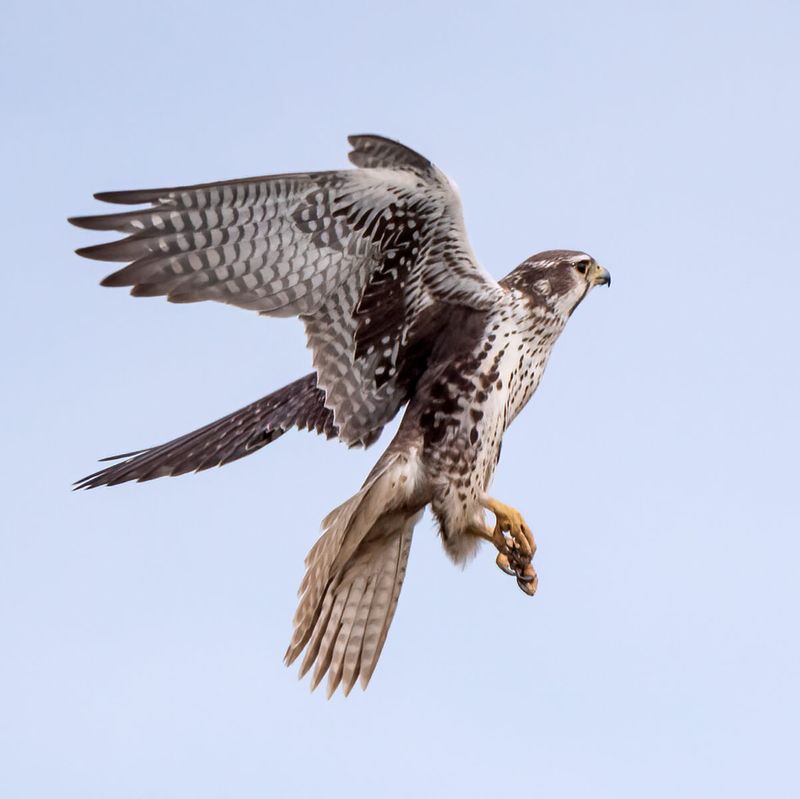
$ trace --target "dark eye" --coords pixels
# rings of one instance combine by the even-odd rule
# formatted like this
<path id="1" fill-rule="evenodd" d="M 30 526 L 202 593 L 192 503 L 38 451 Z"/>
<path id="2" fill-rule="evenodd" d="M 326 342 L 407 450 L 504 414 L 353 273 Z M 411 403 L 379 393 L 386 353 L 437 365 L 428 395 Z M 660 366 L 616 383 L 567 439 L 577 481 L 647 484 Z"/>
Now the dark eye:
<path id="1" fill-rule="evenodd" d="M 577 263 L 575 267 L 580 274 L 584 274 L 587 272 L 589 265 L 589 261 L 584 260 Z"/>

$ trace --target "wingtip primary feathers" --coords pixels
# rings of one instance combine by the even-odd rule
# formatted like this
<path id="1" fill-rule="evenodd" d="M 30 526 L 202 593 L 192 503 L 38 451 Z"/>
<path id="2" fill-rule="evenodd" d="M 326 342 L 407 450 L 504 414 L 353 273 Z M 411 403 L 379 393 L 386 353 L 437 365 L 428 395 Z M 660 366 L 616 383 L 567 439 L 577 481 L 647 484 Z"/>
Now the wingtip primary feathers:
<path id="1" fill-rule="evenodd" d="M 122 204 L 131 205 L 157 202 L 164 194 L 169 192 L 169 189 L 160 188 L 158 189 L 151 189 L 129 190 L 98 192 L 92 195 L 96 200 L 113 204 Z"/>
<path id="2" fill-rule="evenodd" d="M 381 168 L 408 169 L 427 174 L 434 168 L 432 162 L 417 152 L 395 140 L 383 136 L 372 134 L 356 134 L 348 136 L 348 141 L 353 149 L 348 154 L 349 160 L 356 166 L 363 168 Z"/>
<path id="3" fill-rule="evenodd" d="M 128 481 L 142 481 L 170 475 L 175 476 L 226 464 L 252 453 L 271 443 L 293 427 L 317 432 L 330 438 L 338 434 L 331 411 L 326 408 L 324 391 L 318 387 L 315 374 L 311 373 L 216 421 L 162 445 L 105 459 L 119 461 L 75 482 L 75 489 L 92 488 L 102 485 L 113 485 Z"/>
<path id="4" fill-rule="evenodd" d="M 92 260 L 118 262 L 124 262 L 129 260 L 127 256 L 119 246 L 124 240 L 82 247 L 75 250 L 76 254 L 82 257 Z"/>

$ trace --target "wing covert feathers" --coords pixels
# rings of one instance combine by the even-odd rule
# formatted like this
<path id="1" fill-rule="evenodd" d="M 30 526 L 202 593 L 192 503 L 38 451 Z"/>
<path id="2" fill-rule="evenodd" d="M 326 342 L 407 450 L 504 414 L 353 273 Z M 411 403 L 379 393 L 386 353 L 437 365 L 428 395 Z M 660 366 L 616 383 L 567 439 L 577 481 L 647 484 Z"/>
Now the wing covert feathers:
<path id="1" fill-rule="evenodd" d="M 504 296 L 501 287 L 477 263 L 465 233 L 460 200 L 446 177 L 429 160 L 398 142 L 375 135 L 352 136 L 350 158 L 358 169 L 276 175 L 189 186 L 99 193 L 96 197 L 104 202 L 141 207 L 70 219 L 76 226 L 94 231 L 122 233 L 118 240 L 82 247 L 77 252 L 88 259 L 114 262 L 118 267 L 101 282 L 106 286 L 130 288 L 133 296 L 164 296 L 176 304 L 215 300 L 271 316 L 300 316 L 304 321 L 319 380 L 343 442 L 354 444 L 391 420 L 408 396 L 401 377 L 420 318 L 434 305 L 452 303 L 485 310 Z"/>

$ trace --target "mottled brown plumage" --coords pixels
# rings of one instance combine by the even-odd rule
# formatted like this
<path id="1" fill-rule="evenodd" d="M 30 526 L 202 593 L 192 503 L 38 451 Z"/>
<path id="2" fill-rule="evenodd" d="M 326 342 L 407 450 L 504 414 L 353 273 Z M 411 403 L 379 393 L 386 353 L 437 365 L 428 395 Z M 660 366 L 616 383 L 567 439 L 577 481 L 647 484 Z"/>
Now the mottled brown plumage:
<path id="1" fill-rule="evenodd" d="M 572 313 L 592 286 L 609 282 L 608 274 L 584 253 L 560 250 L 535 254 L 498 283 L 479 267 L 467 242 L 458 197 L 443 173 L 424 157 L 391 140 L 369 135 L 350 138 L 355 170 L 283 175 L 169 189 L 103 193 L 97 198 L 112 203 L 151 203 L 149 208 L 70 220 L 81 228 L 128 233 L 123 239 L 78 250 L 85 257 L 127 263 L 103 281 L 106 286 L 131 286 L 134 296 L 165 296 L 176 303 L 213 299 L 274 316 L 296 315 L 303 319 L 315 372 L 214 423 L 160 446 L 122 456 L 124 460 L 77 482 L 80 489 L 184 473 L 227 463 L 257 450 L 293 427 L 314 430 L 352 445 L 369 446 L 403 406 L 407 407 L 398 431 L 358 493 L 325 518 L 322 535 L 308 554 L 287 664 L 305 652 L 300 674 L 313 669 L 312 687 L 327 675 L 329 693 L 369 682 L 383 646 L 402 586 L 414 525 L 427 505 L 433 509 L 447 554 L 461 563 L 486 539 L 498 548 L 497 562 L 530 595 L 536 589 L 533 536 L 519 513 L 487 495 L 506 429 L 537 388 L 553 344 Z M 496 515 L 494 530 L 485 525 L 484 510 Z"/>

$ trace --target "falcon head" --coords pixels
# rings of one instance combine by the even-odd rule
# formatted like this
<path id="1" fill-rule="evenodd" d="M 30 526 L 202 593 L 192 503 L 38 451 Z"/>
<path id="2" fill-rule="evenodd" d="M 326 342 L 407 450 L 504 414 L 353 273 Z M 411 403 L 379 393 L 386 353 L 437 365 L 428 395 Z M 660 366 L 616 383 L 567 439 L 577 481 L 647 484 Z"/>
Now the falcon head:
<path id="1" fill-rule="evenodd" d="M 535 306 L 544 305 L 559 314 L 570 315 L 592 287 L 599 285 L 611 285 L 611 277 L 608 271 L 602 267 L 590 256 L 583 252 L 564 250 L 552 250 L 538 253 L 527 259 L 500 282 L 506 289 L 519 291 Z"/>

